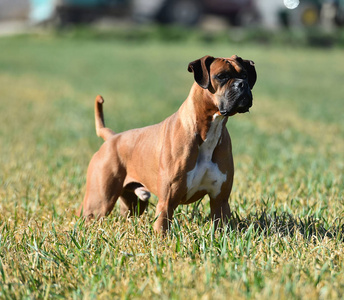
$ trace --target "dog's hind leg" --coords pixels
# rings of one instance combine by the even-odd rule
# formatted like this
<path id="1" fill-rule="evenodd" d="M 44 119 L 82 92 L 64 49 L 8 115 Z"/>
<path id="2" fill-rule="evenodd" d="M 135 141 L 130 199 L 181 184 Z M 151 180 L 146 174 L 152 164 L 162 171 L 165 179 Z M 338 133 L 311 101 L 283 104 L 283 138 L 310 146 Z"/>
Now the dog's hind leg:
<path id="1" fill-rule="evenodd" d="M 79 216 L 82 216 L 88 219 L 104 217 L 111 212 L 117 200 L 122 193 L 124 180 L 126 175 L 125 170 L 119 162 L 116 156 L 112 155 L 110 151 L 111 147 L 105 143 L 97 153 L 93 157 L 89 165 L 87 173 L 86 192 L 84 200 L 79 212 Z"/>

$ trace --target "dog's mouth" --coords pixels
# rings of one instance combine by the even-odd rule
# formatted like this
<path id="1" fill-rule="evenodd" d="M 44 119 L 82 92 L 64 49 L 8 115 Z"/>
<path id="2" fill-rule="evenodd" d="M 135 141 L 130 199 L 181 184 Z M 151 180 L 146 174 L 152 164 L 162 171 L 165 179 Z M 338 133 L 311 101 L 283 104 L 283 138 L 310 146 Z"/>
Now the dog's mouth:
<path id="1" fill-rule="evenodd" d="M 249 112 L 249 108 L 239 108 L 235 111 L 232 111 L 220 110 L 221 115 L 224 116 L 233 116 L 238 113 L 244 113 Z"/>
<path id="2" fill-rule="evenodd" d="M 252 97 L 247 97 L 245 96 L 235 101 L 235 104 L 228 108 L 223 108 L 219 109 L 221 115 L 226 116 L 232 116 L 238 113 L 244 113 L 249 112 L 249 110 L 252 105 Z"/>
<path id="3" fill-rule="evenodd" d="M 249 108 L 251 107 L 247 106 L 249 107 L 238 107 L 237 112 L 240 113 L 244 113 L 249 112 Z"/>
<path id="4" fill-rule="evenodd" d="M 226 117 L 228 116 L 232 116 L 236 114 L 237 113 L 239 112 L 237 111 L 231 111 L 233 110 L 229 111 L 225 110 L 220 110 L 220 112 L 222 116 L 226 116 Z"/>

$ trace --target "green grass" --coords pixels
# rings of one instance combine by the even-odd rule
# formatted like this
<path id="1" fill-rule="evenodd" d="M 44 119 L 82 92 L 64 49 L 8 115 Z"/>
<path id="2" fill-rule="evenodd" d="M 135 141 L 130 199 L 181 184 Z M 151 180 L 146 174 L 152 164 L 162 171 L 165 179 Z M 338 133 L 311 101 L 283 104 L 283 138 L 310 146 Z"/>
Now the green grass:
<path id="1" fill-rule="evenodd" d="M 134 42 L 121 39 L 73 38 L 67 35 L 46 34 L 35 36 L 7 37 L 0 40 L 0 298 L 29 298 L 36 299 L 63 298 L 206 299 L 331 299 L 342 298 L 344 293 L 343 223 L 344 122 L 343 85 L 344 53 L 343 49 L 320 50 L 251 44 L 206 43 L 189 41 L 172 43 L 153 40 Z M 236 172 L 230 203 L 233 213 L 232 226 L 223 231 L 214 232 L 209 217 L 209 203 L 206 199 L 193 205 L 178 208 L 169 234 L 163 239 L 155 235 L 152 229 L 156 199 L 152 199 L 149 209 L 142 218 L 125 220 L 119 217 L 118 207 L 106 220 L 86 226 L 74 215 L 84 196 L 86 168 L 91 157 L 102 143 L 95 133 L 93 114 L 93 100 L 98 93 L 105 97 L 105 116 L 107 125 L 117 132 L 158 122 L 174 112 L 186 97 L 193 82 L 193 75 L 187 72 L 187 63 L 206 54 L 221 56 L 239 55 L 255 61 L 259 79 L 254 89 L 254 105 L 249 114 L 235 116 L 229 120 L 228 126 L 232 139 Z"/>

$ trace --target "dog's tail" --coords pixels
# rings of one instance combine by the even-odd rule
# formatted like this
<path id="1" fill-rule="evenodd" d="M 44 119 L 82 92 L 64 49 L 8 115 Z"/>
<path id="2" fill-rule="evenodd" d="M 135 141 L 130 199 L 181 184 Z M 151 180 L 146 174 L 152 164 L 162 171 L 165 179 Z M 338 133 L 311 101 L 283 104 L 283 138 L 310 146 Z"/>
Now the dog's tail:
<path id="1" fill-rule="evenodd" d="M 105 127 L 105 125 L 103 113 L 103 109 L 102 105 L 104 102 L 104 100 L 102 96 L 98 95 L 95 100 L 95 120 L 96 132 L 97 136 L 98 136 L 104 139 L 104 141 L 105 141 L 116 134 L 110 129 Z"/>

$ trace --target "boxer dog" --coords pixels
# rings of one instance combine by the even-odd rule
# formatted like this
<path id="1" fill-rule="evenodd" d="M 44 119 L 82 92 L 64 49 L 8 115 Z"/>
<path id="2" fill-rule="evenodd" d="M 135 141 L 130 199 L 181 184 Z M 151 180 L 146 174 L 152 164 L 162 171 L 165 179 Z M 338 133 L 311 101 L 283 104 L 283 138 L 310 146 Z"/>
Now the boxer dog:
<path id="1" fill-rule="evenodd" d="M 247 113 L 252 105 L 252 90 L 257 78 L 254 63 L 234 55 L 229 58 L 215 58 L 207 55 L 188 64 L 188 71 L 193 73 L 195 81 L 187 98 L 178 111 L 160 123 L 142 128 L 134 129 L 115 134 L 111 129 L 105 127 L 102 106 L 104 99 L 98 95 L 95 102 L 96 133 L 106 140 L 90 161 L 87 174 L 86 193 L 79 214 L 88 219 L 104 217 L 111 212 L 118 198 L 120 199 L 120 209 L 123 216 L 143 213 L 147 206 L 150 193 L 155 194 L 158 198 L 154 228 L 156 232 L 165 232 L 169 227 L 174 211 L 178 205 L 193 203 L 208 194 L 210 199 L 211 216 L 216 226 L 219 221 L 225 224 L 231 214 L 228 202 L 232 187 L 234 171 L 231 141 L 226 125 L 228 118 L 238 113 Z"/>

